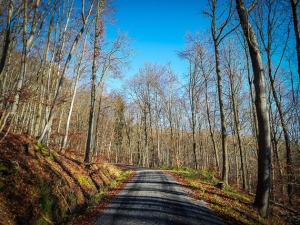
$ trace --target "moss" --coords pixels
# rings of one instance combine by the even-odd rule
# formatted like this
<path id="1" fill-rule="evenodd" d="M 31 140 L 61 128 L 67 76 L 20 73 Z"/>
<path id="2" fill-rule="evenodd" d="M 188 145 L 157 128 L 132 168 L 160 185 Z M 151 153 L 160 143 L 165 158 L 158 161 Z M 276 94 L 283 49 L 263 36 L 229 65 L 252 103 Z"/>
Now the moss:
<path id="1" fill-rule="evenodd" d="M 0 190 L 5 186 L 6 180 L 5 178 L 1 177 L 0 178 Z"/>
<path id="2" fill-rule="evenodd" d="M 50 154 L 50 150 L 46 147 L 44 146 L 40 143 L 36 143 L 34 146 L 35 150 L 38 151 L 43 155 L 49 155 Z"/>
<path id="3" fill-rule="evenodd" d="M 78 179 L 78 181 L 81 186 L 85 185 L 88 186 L 92 186 L 93 184 L 93 183 L 89 177 L 83 176 L 79 176 Z"/>
<path id="4" fill-rule="evenodd" d="M 12 165 L 15 165 L 10 169 L 9 169 L 5 166 L 6 165 L 0 164 L 0 172 L 4 175 L 16 175 L 18 173 L 19 169 L 20 168 L 18 163 Z"/>
<path id="5" fill-rule="evenodd" d="M 56 162 L 57 161 L 55 155 L 54 154 L 50 154 L 49 157 L 50 160 Z"/>
<path id="6" fill-rule="evenodd" d="M 51 186 L 48 185 L 50 184 L 45 184 L 42 182 L 41 181 L 39 186 L 40 198 L 39 202 L 40 206 L 40 210 L 42 215 L 41 216 L 37 222 L 38 225 L 44 225 L 49 224 L 49 221 L 55 220 L 59 217 L 60 211 L 58 205 L 58 198 L 52 191 Z"/>
<path id="7" fill-rule="evenodd" d="M 9 169 L 5 166 L 6 165 L 0 164 L 0 172 L 4 173 L 9 174 Z"/>

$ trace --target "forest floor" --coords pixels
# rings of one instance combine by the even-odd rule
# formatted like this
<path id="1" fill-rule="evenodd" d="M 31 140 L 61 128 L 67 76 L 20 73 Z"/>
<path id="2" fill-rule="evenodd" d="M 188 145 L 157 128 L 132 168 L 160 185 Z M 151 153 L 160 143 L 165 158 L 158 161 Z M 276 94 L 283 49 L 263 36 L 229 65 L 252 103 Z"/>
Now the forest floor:
<path id="1" fill-rule="evenodd" d="M 254 199 L 254 195 L 233 187 L 228 186 L 222 189 L 218 188 L 216 184 L 220 181 L 215 178 L 212 172 L 191 170 L 185 169 L 187 170 L 166 170 L 170 173 L 183 185 L 188 186 L 191 190 L 191 194 L 197 199 L 205 200 L 209 207 L 213 209 L 224 222 L 225 224 L 236 225 L 236 224 L 245 225 L 259 224 L 264 225 L 285 225 L 287 224 L 300 225 L 300 203 L 299 198 L 294 200 L 298 203 L 295 203 L 293 208 L 289 204 L 284 205 L 272 202 L 271 201 L 268 218 L 267 219 L 260 217 L 257 210 L 253 205 Z"/>
<path id="2" fill-rule="evenodd" d="M 134 176 L 135 171 L 131 171 L 124 167 L 101 163 L 94 163 L 86 164 L 74 159 L 71 155 L 61 155 L 56 152 L 36 143 L 35 139 L 15 134 L 10 132 L 0 144 L 0 224 L 61 224 L 84 225 L 93 224 L 115 195 L 119 193 L 130 179 Z M 220 190 L 215 185 L 218 181 L 211 172 L 186 170 L 165 170 L 170 173 L 183 185 L 190 189 L 195 198 L 205 201 L 219 216 L 227 224 L 287 224 L 300 225 L 300 203 L 298 199 L 294 207 L 271 203 L 270 212 L 268 219 L 261 218 L 253 206 L 254 195 L 229 187 Z M 0 141 L 4 134 L 0 132 Z"/>

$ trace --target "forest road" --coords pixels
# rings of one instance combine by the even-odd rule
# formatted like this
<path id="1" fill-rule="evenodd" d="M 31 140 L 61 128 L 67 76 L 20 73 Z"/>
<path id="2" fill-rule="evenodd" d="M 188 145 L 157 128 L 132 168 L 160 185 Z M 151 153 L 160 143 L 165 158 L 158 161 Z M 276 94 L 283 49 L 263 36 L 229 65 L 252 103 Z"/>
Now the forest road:
<path id="1" fill-rule="evenodd" d="M 169 174 L 163 171 L 141 168 L 134 168 L 137 172 L 130 182 L 126 184 L 123 190 L 114 198 L 106 209 L 102 213 L 96 222 L 97 225 L 224 225 L 213 211 L 207 207 L 205 202 L 197 200 L 191 195 L 189 193 L 190 190 L 180 184 Z"/>

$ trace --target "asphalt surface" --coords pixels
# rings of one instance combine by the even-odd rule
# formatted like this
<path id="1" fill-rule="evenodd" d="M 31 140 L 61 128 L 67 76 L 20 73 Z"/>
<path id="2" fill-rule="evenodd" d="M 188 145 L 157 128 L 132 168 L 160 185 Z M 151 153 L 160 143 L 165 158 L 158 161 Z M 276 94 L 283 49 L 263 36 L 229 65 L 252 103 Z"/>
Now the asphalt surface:
<path id="1" fill-rule="evenodd" d="M 96 223 L 98 225 L 203 225 L 223 225 L 223 224 L 216 214 L 207 207 L 204 201 L 200 201 L 195 199 L 189 194 L 189 190 L 180 184 L 169 174 L 162 171 L 148 169 L 136 168 L 137 172 L 130 182 L 126 184 L 124 188 L 112 201 L 99 217 Z"/>

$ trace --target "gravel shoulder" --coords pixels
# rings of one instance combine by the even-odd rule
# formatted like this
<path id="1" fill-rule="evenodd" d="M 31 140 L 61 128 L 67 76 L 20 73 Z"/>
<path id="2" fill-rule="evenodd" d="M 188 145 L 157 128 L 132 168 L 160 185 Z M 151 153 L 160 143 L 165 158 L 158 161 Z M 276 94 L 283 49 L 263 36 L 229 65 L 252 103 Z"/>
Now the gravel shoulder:
<path id="1" fill-rule="evenodd" d="M 222 225 L 221 219 L 211 210 L 208 207 L 204 201 L 199 201 L 189 194 L 190 190 L 179 183 L 174 179 L 172 175 L 162 171 L 142 168 L 133 168 L 136 170 L 136 174 L 124 188 L 112 201 L 102 213 L 96 222 L 97 225 L 131 225 L 135 224 L 156 225 L 182 225 L 186 224 L 191 225 L 213 225 Z"/>

